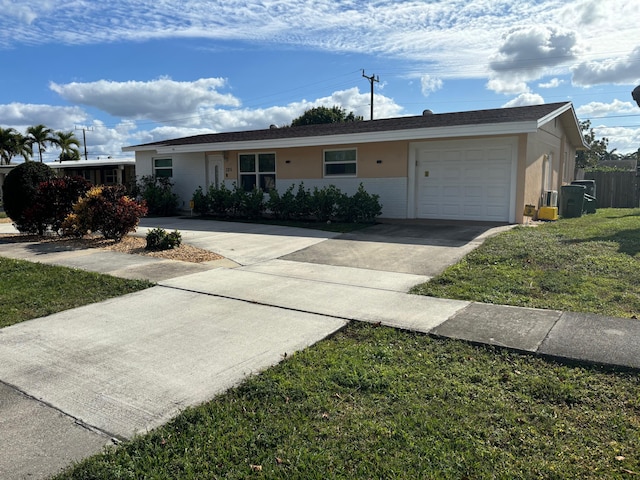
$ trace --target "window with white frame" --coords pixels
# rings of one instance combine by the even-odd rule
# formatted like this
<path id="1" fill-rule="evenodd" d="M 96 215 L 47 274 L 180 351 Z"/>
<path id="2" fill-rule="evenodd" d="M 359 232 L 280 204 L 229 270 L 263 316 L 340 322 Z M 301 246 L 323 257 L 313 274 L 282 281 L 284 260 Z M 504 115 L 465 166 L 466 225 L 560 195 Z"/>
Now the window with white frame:
<path id="1" fill-rule="evenodd" d="M 157 178 L 168 178 L 173 176 L 172 159 L 170 158 L 157 158 L 153 160 L 154 164 L 154 176 Z"/>
<path id="2" fill-rule="evenodd" d="M 341 176 L 356 176 L 357 172 L 357 153 L 356 149 L 346 149 L 342 150 L 324 150 L 323 167 L 324 177 Z"/>
<path id="3" fill-rule="evenodd" d="M 239 154 L 239 160 L 240 184 L 245 191 L 251 191 L 255 188 L 261 188 L 265 193 L 275 188 L 276 180 L 276 157 L 275 153 L 251 153 L 249 154 Z"/>

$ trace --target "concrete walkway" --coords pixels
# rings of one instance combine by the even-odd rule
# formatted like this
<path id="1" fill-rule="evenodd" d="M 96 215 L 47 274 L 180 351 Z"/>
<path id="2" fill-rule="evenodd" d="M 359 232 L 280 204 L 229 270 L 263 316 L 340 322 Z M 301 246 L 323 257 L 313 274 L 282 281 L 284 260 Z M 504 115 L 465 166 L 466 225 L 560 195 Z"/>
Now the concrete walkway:
<path id="1" fill-rule="evenodd" d="M 404 292 L 452 263 L 497 230 L 485 227 L 463 231 L 422 227 L 423 236 L 416 227 L 379 226 L 346 236 L 324 232 L 271 226 L 173 219 L 145 219 L 138 235 L 155 226 L 180 230 L 184 242 L 223 254 L 227 260 L 196 265 L 112 252 L 58 250 L 38 244 L 0 243 L 0 255 L 69 266 L 134 278 L 151 278 L 159 285 L 141 292 L 0 329 L 0 478 L 44 478 L 76 460 L 98 451 L 115 439 L 126 439 L 160 425 L 186 407 L 206 401 L 247 377 L 280 361 L 286 355 L 317 342 L 354 320 L 372 322 L 436 335 L 511 348 L 520 351 L 573 360 L 640 368 L 640 321 L 564 312 L 490 305 L 410 295 Z M 369 255 L 352 254 L 358 245 L 383 259 L 363 269 Z M 318 263 L 320 249 L 326 249 L 329 264 Z M 0 224 L 0 233 L 12 230 L 7 224 Z M 402 250 L 404 256 L 388 261 Z M 415 264 L 426 265 L 415 272 Z"/>

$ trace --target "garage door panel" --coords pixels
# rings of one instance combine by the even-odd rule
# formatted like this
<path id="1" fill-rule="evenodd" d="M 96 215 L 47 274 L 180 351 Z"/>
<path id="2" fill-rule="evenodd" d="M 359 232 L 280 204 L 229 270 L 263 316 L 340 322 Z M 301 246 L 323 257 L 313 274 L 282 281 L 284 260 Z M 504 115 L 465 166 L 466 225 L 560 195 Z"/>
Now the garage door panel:
<path id="1" fill-rule="evenodd" d="M 509 221 L 512 187 L 511 183 L 513 163 L 512 153 L 514 148 L 510 145 L 481 148 L 477 148 L 473 141 L 463 142 L 463 148 L 439 148 L 435 145 L 417 151 L 416 216 L 420 218 Z"/>

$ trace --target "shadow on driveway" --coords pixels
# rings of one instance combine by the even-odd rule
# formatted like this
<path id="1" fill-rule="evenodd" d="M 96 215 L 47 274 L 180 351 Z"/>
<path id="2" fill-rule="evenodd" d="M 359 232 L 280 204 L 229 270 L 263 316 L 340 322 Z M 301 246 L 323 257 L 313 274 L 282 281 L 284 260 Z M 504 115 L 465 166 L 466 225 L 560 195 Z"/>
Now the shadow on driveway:
<path id="1" fill-rule="evenodd" d="M 375 270 L 431 276 L 438 275 L 448 266 L 456 263 L 468 253 L 481 244 L 489 236 L 512 227 L 506 225 L 458 224 L 379 224 L 362 230 L 344 234 L 290 254 L 280 257 L 284 260 L 368 269 Z"/>

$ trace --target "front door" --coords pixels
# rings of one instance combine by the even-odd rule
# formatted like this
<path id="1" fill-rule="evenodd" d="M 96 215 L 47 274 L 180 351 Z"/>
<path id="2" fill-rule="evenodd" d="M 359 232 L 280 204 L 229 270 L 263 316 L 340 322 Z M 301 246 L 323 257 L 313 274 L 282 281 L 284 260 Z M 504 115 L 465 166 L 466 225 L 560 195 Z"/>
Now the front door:
<path id="1" fill-rule="evenodd" d="M 224 158 L 220 155 L 209 155 L 207 158 L 207 188 L 212 186 L 216 188 L 220 187 L 224 179 Z"/>

